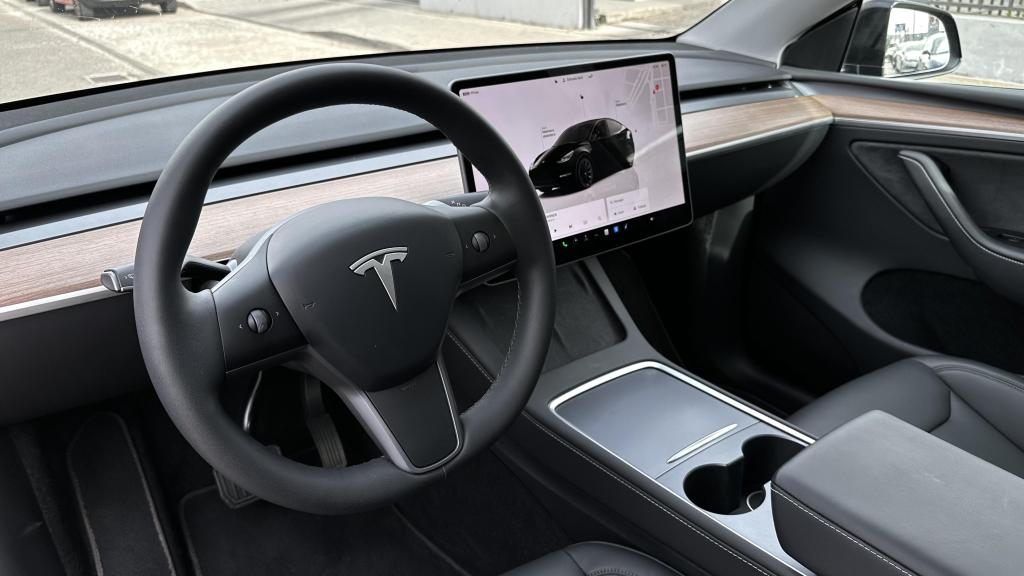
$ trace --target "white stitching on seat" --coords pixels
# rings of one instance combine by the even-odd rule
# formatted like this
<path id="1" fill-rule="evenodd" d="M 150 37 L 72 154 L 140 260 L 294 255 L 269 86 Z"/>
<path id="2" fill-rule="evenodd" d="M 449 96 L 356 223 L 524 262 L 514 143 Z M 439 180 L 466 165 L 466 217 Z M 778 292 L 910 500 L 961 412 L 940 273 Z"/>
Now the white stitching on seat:
<path id="1" fill-rule="evenodd" d="M 618 568 L 600 568 L 587 573 L 588 576 L 640 576 L 636 573 L 626 569 Z"/>
<path id="2" fill-rule="evenodd" d="M 809 510 L 788 496 L 773 485 L 772 491 L 803 512 L 855 544 L 898 571 L 907 576 L 913 576 L 913 574 L 886 557 L 861 542 L 817 514 Z"/>
<path id="3" fill-rule="evenodd" d="M 957 372 L 974 375 L 994 382 L 1003 384 L 1010 387 L 1019 392 L 1024 392 L 1024 386 L 1005 378 L 976 369 L 964 366 L 960 366 L 953 364 L 948 364 L 944 365 L 937 365 L 932 369 L 938 374 L 949 372 Z"/>
<path id="4" fill-rule="evenodd" d="M 528 413 L 524 411 L 522 415 L 540 430 L 570 450 L 625 487 L 638 495 L 659 509 L 673 519 L 706 540 L 764 576 L 770 576 L 768 572 L 739 555 L 708 535 L 704 533 L 669 509 L 623 479 L 608 470 L 603 466 L 546 428 Z"/>
<path id="5" fill-rule="evenodd" d="M 954 221 L 969 241 L 983 251 L 995 257 L 1019 266 L 1024 266 L 1024 262 L 1002 255 L 991 250 L 980 243 L 966 230 L 964 226 L 951 209 L 943 196 L 939 191 L 924 166 L 916 159 L 900 155 L 901 158 L 917 165 L 921 170 L 929 184 Z"/>
<path id="6" fill-rule="evenodd" d="M 1018 393 L 1024 393 L 1024 387 L 1012 380 L 972 367 L 953 364 L 939 364 L 933 367 L 921 362 L 932 369 L 937 377 L 947 389 L 951 398 L 957 398 L 962 402 L 967 405 L 969 409 L 977 415 L 979 419 L 1019 450 L 1024 451 L 1023 447 L 1006 432 L 998 427 L 983 414 L 981 410 L 954 389 L 954 385 L 947 381 L 943 375 L 947 373 L 957 373 L 974 375 L 987 381 L 1002 385 Z M 951 409 L 950 415 L 943 424 L 948 423 L 953 414 Z M 937 426 L 928 432 L 933 433 L 940 427 Z"/>

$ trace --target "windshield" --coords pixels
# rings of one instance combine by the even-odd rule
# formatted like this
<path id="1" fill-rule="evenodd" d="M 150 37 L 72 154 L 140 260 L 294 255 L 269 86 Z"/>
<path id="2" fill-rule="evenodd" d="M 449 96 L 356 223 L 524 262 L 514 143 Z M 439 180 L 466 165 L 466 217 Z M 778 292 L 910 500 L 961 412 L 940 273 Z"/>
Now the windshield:
<path id="1" fill-rule="evenodd" d="M 0 0 L 0 42 L 3 46 L 0 67 L 0 103 L 10 101 L 144 79 L 283 62 L 358 55 L 466 47 L 577 41 L 667 38 L 679 34 L 728 0 L 551 0 L 542 3 L 517 0 L 488 0 L 480 3 L 457 0 Z"/>

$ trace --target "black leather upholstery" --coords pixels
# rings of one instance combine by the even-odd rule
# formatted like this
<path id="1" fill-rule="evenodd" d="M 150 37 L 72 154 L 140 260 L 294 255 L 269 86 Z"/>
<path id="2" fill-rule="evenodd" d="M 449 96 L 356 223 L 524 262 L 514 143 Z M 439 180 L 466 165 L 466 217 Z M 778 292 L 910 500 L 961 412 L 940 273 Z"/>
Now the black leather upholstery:
<path id="1" fill-rule="evenodd" d="M 1024 548 L 1020 544 L 1020 519 L 1024 514 L 1024 480 L 889 415 L 874 410 L 847 423 L 793 457 L 774 476 L 771 488 L 773 520 L 783 549 L 819 576 L 858 576 L 867 574 L 886 576 L 1019 575 L 1024 564 Z"/>
<path id="2" fill-rule="evenodd" d="M 941 355 L 903 360 L 854 380 L 822 397 L 792 416 L 789 421 L 815 436 L 820 437 L 847 422 L 872 410 L 881 410 L 930 433 L 1018 476 L 1024 477 L 1024 392 L 1024 378 L 982 364 Z"/>
<path id="3" fill-rule="evenodd" d="M 618 545 L 596 542 L 588 542 L 570 546 L 562 550 L 551 553 L 511 571 L 505 576 L 681 576 L 677 572 L 645 554 Z"/>

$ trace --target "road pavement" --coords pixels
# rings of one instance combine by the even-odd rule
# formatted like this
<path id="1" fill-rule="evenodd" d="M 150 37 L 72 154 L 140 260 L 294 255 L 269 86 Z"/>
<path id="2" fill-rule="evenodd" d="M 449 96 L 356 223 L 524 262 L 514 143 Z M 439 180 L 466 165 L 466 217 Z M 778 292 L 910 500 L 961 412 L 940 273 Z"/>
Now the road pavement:
<path id="1" fill-rule="evenodd" d="M 565 30 L 422 11 L 415 0 L 181 0 L 176 14 L 162 14 L 154 4 L 80 21 L 70 13 L 58 14 L 27 0 L 0 0 L 0 102 L 149 78 L 272 63 L 395 51 L 440 49 L 454 47 L 635 38 L 663 38 L 690 25 L 713 8 L 721 0 L 596 0 L 599 25 L 594 30 Z M 939 79 L 949 81 L 995 85 L 1024 82 L 1024 61 L 1019 50 L 992 50 L 993 39 L 1015 48 L 1024 37 L 1024 22 L 960 17 L 964 45 L 964 64 L 956 75 Z"/>
<path id="2" fill-rule="evenodd" d="M 359 54 L 367 51 L 364 45 L 261 25 L 240 19 L 207 14 L 184 7 L 174 14 L 161 14 L 157 6 L 147 5 L 140 9 L 93 20 L 80 21 L 69 13 L 59 14 L 24 0 L 0 0 L 0 102 L 138 79 L 285 61 Z"/>
<path id="3" fill-rule="evenodd" d="M 983 84 L 994 86 L 1013 86 L 1019 88 L 1024 87 L 1024 20 L 956 14 L 956 18 L 962 46 L 963 58 L 961 66 L 955 72 L 962 77 L 987 80 Z"/>
<path id="4" fill-rule="evenodd" d="M 124 10 L 82 22 L 70 13 L 57 14 L 26 0 L 0 0 L 0 102 L 147 78 L 279 62 L 407 50 L 427 50 L 452 47 L 669 36 L 686 16 L 681 12 L 669 18 L 671 7 L 710 0 L 649 0 L 636 20 L 631 20 L 619 0 L 606 0 L 615 23 L 602 25 L 593 30 L 565 30 L 422 11 L 413 0 L 180 0 L 177 14 L 161 14 L 157 5 L 147 4 L 137 10 Z"/>

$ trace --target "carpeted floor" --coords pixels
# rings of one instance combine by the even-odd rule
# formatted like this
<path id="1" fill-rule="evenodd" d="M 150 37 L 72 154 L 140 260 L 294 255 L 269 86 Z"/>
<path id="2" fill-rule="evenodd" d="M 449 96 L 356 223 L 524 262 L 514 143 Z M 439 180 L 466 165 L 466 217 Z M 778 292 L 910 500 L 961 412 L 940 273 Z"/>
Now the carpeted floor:
<path id="1" fill-rule="evenodd" d="M 496 575 L 571 543 L 547 512 L 494 454 L 486 453 L 442 482 L 418 493 L 390 508 L 349 516 L 318 516 L 295 512 L 262 502 L 233 511 L 223 504 L 213 486 L 189 494 L 182 500 L 180 517 L 195 573 L 205 576 L 227 574 L 269 574 L 340 575 L 345 574 Z"/>
<path id="2" fill-rule="evenodd" d="M 87 534 L 94 569 L 97 574 L 134 574 L 140 576 L 176 576 L 177 571 L 167 539 L 165 527 L 142 466 L 142 461 L 123 420 L 113 412 L 102 412 L 94 415 L 85 421 L 69 445 L 67 452 L 67 465 L 72 481 L 82 524 Z"/>
<path id="3" fill-rule="evenodd" d="M 37 481 L 55 495 L 47 504 L 49 511 L 66 525 L 65 557 L 73 553 L 76 574 L 100 573 L 97 558 L 101 559 L 102 572 L 180 576 L 289 575 L 329 576 L 347 574 L 369 575 L 478 576 L 496 575 L 572 543 L 557 521 L 495 453 L 486 452 L 438 483 L 388 508 L 349 516 L 316 516 L 292 511 L 261 501 L 233 511 L 219 499 L 210 469 L 175 430 L 153 396 L 146 394 L 113 401 L 102 407 L 50 419 L 32 428 L 42 459 L 34 471 Z"/>
<path id="4" fill-rule="evenodd" d="M 181 505 L 181 517 L 195 574 L 206 575 L 307 575 L 326 576 L 358 574 L 464 576 L 464 572 L 438 553 L 391 509 L 346 516 L 318 516 L 295 512 L 260 501 L 234 511 L 223 504 L 214 486 L 187 495 Z"/>

